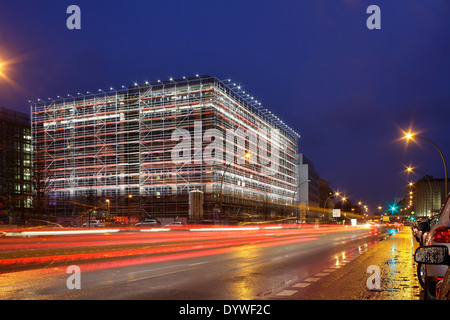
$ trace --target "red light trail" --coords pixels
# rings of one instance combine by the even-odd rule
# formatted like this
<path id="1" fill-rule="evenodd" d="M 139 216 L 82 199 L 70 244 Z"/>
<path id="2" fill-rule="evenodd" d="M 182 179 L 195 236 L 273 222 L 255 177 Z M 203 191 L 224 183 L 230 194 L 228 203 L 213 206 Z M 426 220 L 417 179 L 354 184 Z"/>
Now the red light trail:
<path id="1" fill-rule="evenodd" d="M 197 227 L 167 232 L 141 232 L 139 231 L 163 230 L 163 228 L 145 229 L 123 229 L 122 232 L 93 234 L 61 235 L 30 237 L 3 237 L 0 249 L 0 273 L 12 272 L 26 269 L 48 267 L 58 272 L 58 267 L 66 263 L 79 265 L 84 270 L 94 270 L 134 265 L 212 255 L 241 250 L 246 246 L 261 247 L 277 246 L 301 242 L 317 240 L 321 234 L 333 232 L 343 232 L 355 228 L 340 226 L 322 226 L 318 228 L 307 226 L 290 228 L 286 227 L 264 225 L 264 226 L 213 228 Z M 32 230 L 21 230 L 27 231 L 28 236 Z M 52 229 L 53 234 L 59 233 Z"/>

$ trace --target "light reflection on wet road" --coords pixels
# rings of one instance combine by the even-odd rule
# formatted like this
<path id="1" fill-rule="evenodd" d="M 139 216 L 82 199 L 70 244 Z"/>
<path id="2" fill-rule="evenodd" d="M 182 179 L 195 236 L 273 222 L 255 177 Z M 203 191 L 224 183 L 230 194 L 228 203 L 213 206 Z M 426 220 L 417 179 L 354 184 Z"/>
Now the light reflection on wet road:
<path id="1" fill-rule="evenodd" d="M 295 292 L 290 291 L 288 295 L 280 296 L 274 295 L 274 298 L 293 299 L 326 300 L 420 300 L 422 295 L 416 272 L 416 265 L 412 257 L 417 246 L 412 240 L 410 227 L 404 227 L 397 233 L 370 247 L 366 246 L 356 254 L 353 254 L 349 257 L 336 257 L 336 269 L 324 274 L 313 283 L 304 279 L 299 280 L 303 285 L 294 284 L 284 290 L 295 288 Z M 367 272 L 368 266 L 378 266 L 380 270 L 380 289 L 369 290 L 366 281 L 372 274 Z"/>

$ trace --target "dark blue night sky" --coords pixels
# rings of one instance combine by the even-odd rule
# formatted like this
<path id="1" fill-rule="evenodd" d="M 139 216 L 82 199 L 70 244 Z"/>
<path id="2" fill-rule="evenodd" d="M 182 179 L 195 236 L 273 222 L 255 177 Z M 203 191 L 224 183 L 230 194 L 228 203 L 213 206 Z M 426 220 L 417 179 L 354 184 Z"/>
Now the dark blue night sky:
<path id="1" fill-rule="evenodd" d="M 27 1 L 3 1 L 0 5 L 0 61 L 4 61 L 0 83 L 0 106 L 29 113 L 28 101 L 128 85 L 137 82 L 205 74 L 237 82 L 301 135 L 299 150 L 311 159 L 320 175 L 330 181 L 331 186 L 344 192 L 355 201 L 363 200 L 373 206 L 390 203 L 397 197 L 403 197 L 403 190 L 410 178 L 403 172 L 405 164 L 411 164 L 425 173 L 443 178 L 443 164 L 437 151 L 425 143 L 407 145 L 399 139 L 410 126 L 438 145 L 450 164 L 450 0 L 388 0 L 226 1 L 105 1 L 63 0 Z M 68 30 L 66 8 L 73 3 L 81 8 L 81 30 Z M 373 3 L 381 8 L 381 30 L 368 30 L 366 8 Z"/>

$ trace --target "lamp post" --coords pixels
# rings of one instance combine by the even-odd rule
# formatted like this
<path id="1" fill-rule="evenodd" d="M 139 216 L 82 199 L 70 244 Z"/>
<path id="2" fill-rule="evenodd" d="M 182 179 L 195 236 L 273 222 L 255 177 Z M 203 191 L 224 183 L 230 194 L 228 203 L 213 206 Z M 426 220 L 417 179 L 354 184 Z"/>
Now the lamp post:
<path id="1" fill-rule="evenodd" d="M 132 194 L 129 194 L 127 198 L 127 211 L 128 215 L 127 220 L 127 224 L 131 223 L 130 222 L 130 202 L 133 197 Z"/>
<path id="2" fill-rule="evenodd" d="M 447 183 L 447 169 L 445 160 L 443 155 L 441 151 L 437 146 L 437 145 L 430 140 L 426 138 L 419 136 L 416 135 L 410 132 L 406 133 L 405 134 L 404 138 L 405 138 L 408 140 L 413 140 L 414 142 L 413 138 L 418 138 L 426 141 L 430 143 L 436 148 L 440 155 L 442 159 L 444 167 L 445 181 L 444 180 L 445 192 L 445 197 L 446 197 L 448 192 Z"/>
<path id="3" fill-rule="evenodd" d="M 222 175 L 221 181 L 220 194 L 219 199 L 220 197 L 220 225 L 222 225 L 222 217 L 223 201 L 222 203 L 223 186 L 224 178 L 225 174 L 228 170 L 232 163 L 232 161 L 228 163 Z M 250 153 L 246 153 L 245 156 L 246 159 L 248 159 L 252 156 L 251 155 Z"/>
<path id="4" fill-rule="evenodd" d="M 311 182 L 311 180 L 307 180 L 302 182 L 296 187 L 296 188 L 293 195 L 292 199 L 292 203 L 294 203 L 295 196 L 297 192 L 299 189 L 299 187 L 305 183 L 307 183 Z M 297 218 L 299 219 L 299 212 L 298 210 Z M 298 207 L 297 209 L 299 209 Z"/>
<path id="5" fill-rule="evenodd" d="M 331 193 L 325 201 L 324 204 L 324 214 L 325 216 L 325 211 L 327 203 L 330 198 L 335 196 L 339 196 L 341 194 L 338 192 L 334 192 L 336 193 Z"/>
<path id="6" fill-rule="evenodd" d="M 341 195 L 340 194 L 339 192 L 337 192 L 330 194 L 330 196 L 325 200 L 324 205 L 324 209 L 326 209 L 326 205 L 328 200 L 332 197 L 337 196 Z"/>
<path id="7" fill-rule="evenodd" d="M 110 200 L 108 199 L 106 199 L 107 207 L 107 213 L 106 218 L 108 218 L 110 210 Z"/>

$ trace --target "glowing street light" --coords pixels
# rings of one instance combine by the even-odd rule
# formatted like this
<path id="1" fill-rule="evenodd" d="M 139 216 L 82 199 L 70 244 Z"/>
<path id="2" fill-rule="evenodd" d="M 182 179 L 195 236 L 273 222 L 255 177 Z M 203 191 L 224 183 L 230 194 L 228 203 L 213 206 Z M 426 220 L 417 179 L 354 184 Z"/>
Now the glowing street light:
<path id="1" fill-rule="evenodd" d="M 445 182 L 444 180 L 445 190 L 445 195 L 446 197 L 448 193 L 447 184 L 447 169 L 445 160 L 443 155 L 441 151 L 436 145 L 435 143 L 434 143 L 430 140 L 426 138 L 419 136 L 415 134 L 410 131 L 404 133 L 404 137 L 407 141 L 411 140 L 414 141 L 414 138 L 418 138 L 426 141 L 432 144 L 438 151 L 442 159 L 444 166 Z"/>
<path id="2" fill-rule="evenodd" d="M 107 207 L 107 217 L 109 215 L 110 209 L 110 200 L 108 199 L 106 199 Z"/>
<path id="3" fill-rule="evenodd" d="M 326 205 L 328 201 L 331 197 L 338 196 L 341 194 L 338 192 L 334 192 L 336 193 L 330 193 L 329 197 L 325 200 L 324 204 L 324 208 L 326 208 Z"/>

